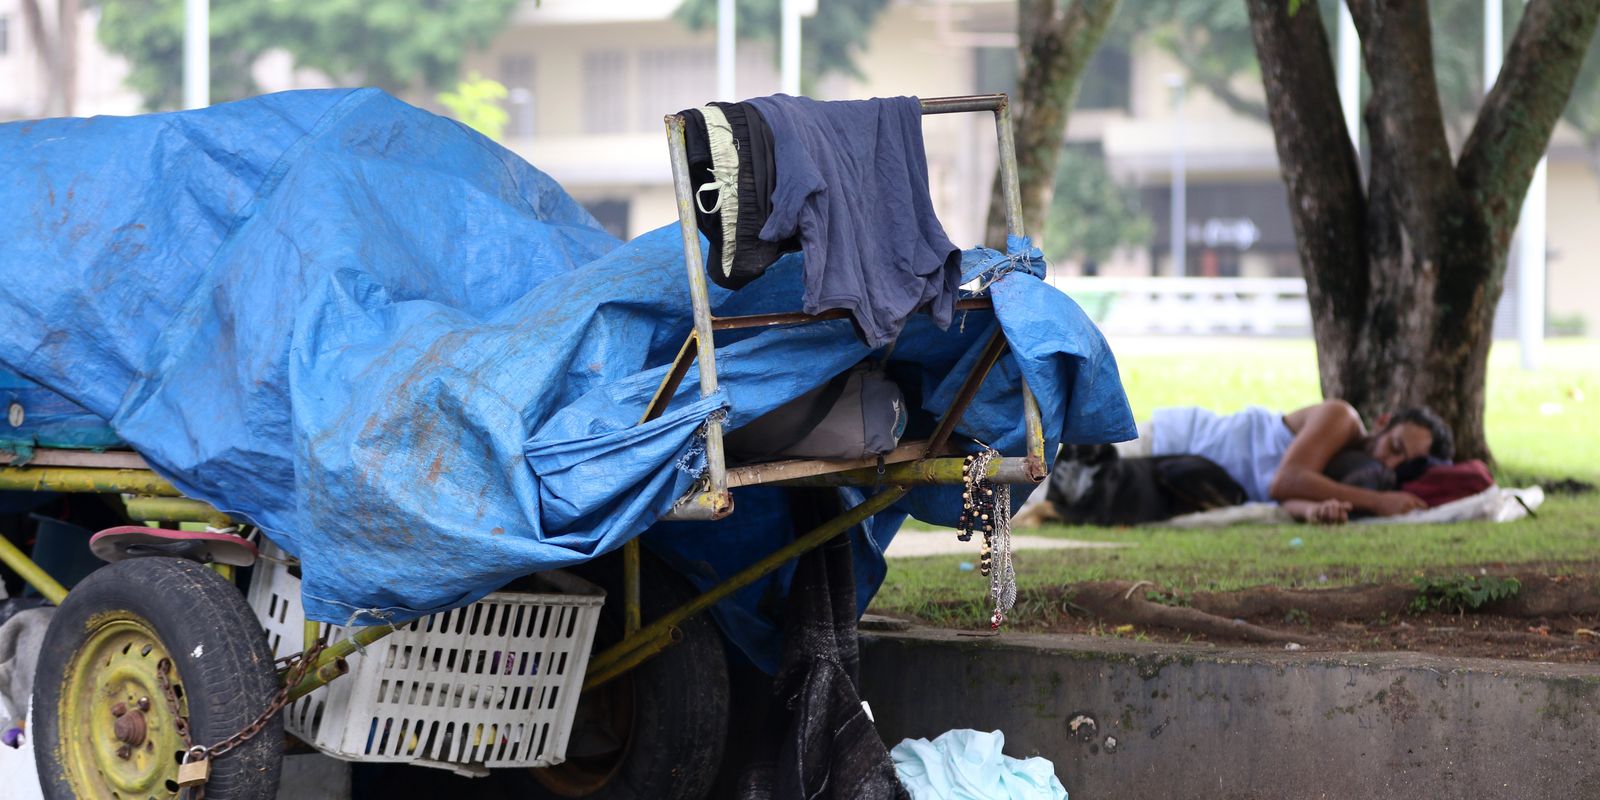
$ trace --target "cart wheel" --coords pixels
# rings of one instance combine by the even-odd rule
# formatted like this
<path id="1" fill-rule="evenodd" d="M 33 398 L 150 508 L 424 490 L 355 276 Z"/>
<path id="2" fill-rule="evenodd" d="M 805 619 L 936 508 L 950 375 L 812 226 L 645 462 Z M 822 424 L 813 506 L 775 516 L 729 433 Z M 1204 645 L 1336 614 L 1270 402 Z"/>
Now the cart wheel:
<path id="1" fill-rule="evenodd" d="M 581 698 L 564 764 L 525 771 L 532 778 L 522 790 L 528 798 L 579 798 L 591 800 L 700 800 L 709 794 L 721 763 L 729 715 L 728 673 L 720 633 L 709 616 L 702 613 L 680 626 L 683 638 L 633 670 Z M 647 622 L 693 598 L 692 588 L 660 562 L 647 556 L 641 575 L 642 608 Z M 594 651 L 598 653 L 622 638 L 621 579 L 613 572 L 583 575 L 607 588 L 609 601 L 603 609 Z"/>
<path id="2" fill-rule="evenodd" d="M 195 744 L 213 745 L 238 732 L 265 711 L 277 686 L 274 662 L 258 622 L 237 589 L 210 569 L 187 560 L 151 557 L 117 562 L 94 572 L 70 592 L 53 619 L 39 657 L 34 699 L 36 759 L 44 793 L 48 799 L 99 798 L 130 800 L 177 798 L 176 774 L 186 748 L 160 681 L 163 663 L 171 665 L 167 677 L 181 714 L 186 715 Z M 214 760 L 204 794 L 210 800 L 270 800 L 276 796 L 282 759 L 283 735 L 281 714 L 245 743 Z"/>

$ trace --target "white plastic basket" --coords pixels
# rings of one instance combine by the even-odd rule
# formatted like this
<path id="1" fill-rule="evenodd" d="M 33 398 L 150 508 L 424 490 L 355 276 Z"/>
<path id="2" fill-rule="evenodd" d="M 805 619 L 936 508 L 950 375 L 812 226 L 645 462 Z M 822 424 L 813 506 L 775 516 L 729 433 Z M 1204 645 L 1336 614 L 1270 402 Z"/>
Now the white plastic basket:
<path id="1" fill-rule="evenodd" d="M 325 753 L 347 761 L 412 763 L 479 775 L 488 768 L 550 766 L 563 761 L 604 594 L 599 588 L 564 573 L 533 576 L 552 591 L 545 593 L 497 592 L 472 605 L 413 621 L 347 659 L 351 671 L 285 708 L 286 730 Z M 275 658 L 300 651 L 303 639 L 300 582 L 282 562 L 258 560 L 248 600 L 265 628 Z M 345 633 L 344 627 L 322 625 L 332 642 Z M 282 558 L 270 545 L 262 550 L 270 558 Z"/>

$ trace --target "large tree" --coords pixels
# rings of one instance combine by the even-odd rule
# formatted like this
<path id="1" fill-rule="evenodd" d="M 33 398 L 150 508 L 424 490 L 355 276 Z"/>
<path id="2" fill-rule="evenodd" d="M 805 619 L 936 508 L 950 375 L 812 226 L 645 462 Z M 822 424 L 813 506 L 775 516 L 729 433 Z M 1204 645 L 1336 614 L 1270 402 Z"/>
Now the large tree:
<path id="1" fill-rule="evenodd" d="M 1212 0 L 1144 0 L 1120 14 L 1107 38 L 1129 46 L 1138 38 L 1168 53 L 1188 71 L 1191 82 L 1240 114 L 1268 121 L 1266 105 L 1251 93 L 1242 92 L 1244 78 L 1260 81 L 1247 9 L 1243 5 Z M 1470 132 L 1470 123 L 1483 98 L 1483 0 L 1433 0 L 1430 4 L 1436 74 L 1445 121 L 1453 146 L 1460 147 Z M 1600 35 L 1591 38 L 1589 53 L 1562 118 L 1583 137 L 1593 173 L 1600 179 Z M 1503 19 L 1514 23 L 1521 16 L 1524 0 L 1502 0 Z M 1316 0 L 1325 23 L 1337 12 L 1337 0 Z"/>
<path id="2" fill-rule="evenodd" d="M 1024 230 L 1036 239 L 1043 239 L 1045 222 L 1052 205 L 1056 174 L 1069 114 L 1078 93 L 1080 79 L 1118 8 L 1119 0 L 1018 0 L 1019 78 L 1011 103 L 1022 206 Z M 1003 246 L 1005 226 L 1004 204 L 998 179 L 990 201 L 986 240 L 993 246 Z"/>
<path id="3" fill-rule="evenodd" d="M 318 0 L 314 2 L 287 2 L 283 0 L 233 0 L 214 4 L 211 13 L 211 100 L 217 102 L 245 97 L 257 92 L 250 68 L 263 53 L 275 49 L 286 50 L 298 66 L 322 71 L 340 82 L 376 86 L 395 92 L 416 88 L 442 89 L 455 85 L 463 58 L 474 48 L 483 47 L 504 25 L 519 0 Z M 126 56 L 132 66 L 128 81 L 152 109 L 177 106 L 181 91 L 184 0 L 96 0 L 103 11 L 98 34 L 108 50 Z"/>
<path id="4" fill-rule="evenodd" d="M 1360 160 L 1343 121 L 1328 38 L 1317 4 L 1295 0 L 1246 0 L 1300 257 L 1306 275 L 1323 394 L 1347 399 L 1367 413 L 1415 404 L 1429 405 L 1452 425 L 1463 456 L 1488 456 L 1483 426 L 1485 374 L 1494 312 L 1502 290 L 1508 248 L 1531 176 L 1566 105 L 1600 14 L 1600 0 L 1531 0 L 1518 26 L 1498 80 L 1483 103 L 1457 158 L 1452 158 L 1436 74 L 1428 4 L 1422 0 L 1349 0 L 1372 90 L 1363 115 L 1370 143 L 1370 178 L 1363 184 Z"/>

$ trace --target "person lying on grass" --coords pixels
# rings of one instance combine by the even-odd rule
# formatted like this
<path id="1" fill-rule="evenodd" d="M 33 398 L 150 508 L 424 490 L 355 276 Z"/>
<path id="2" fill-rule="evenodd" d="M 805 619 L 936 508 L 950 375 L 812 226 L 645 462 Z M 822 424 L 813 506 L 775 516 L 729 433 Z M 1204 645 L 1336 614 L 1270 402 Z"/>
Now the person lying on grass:
<path id="1" fill-rule="evenodd" d="M 1370 434 L 1355 409 L 1343 400 L 1331 400 L 1284 414 L 1253 406 L 1228 416 L 1193 407 L 1159 409 L 1139 429 L 1138 439 L 1112 446 L 1066 448 L 1058 459 L 1043 497 L 1065 521 L 1083 524 L 1136 524 L 1246 502 L 1277 502 L 1297 520 L 1342 524 L 1353 513 L 1390 517 L 1427 507 L 1425 501 L 1410 493 L 1392 490 L 1395 469 L 1417 459 L 1450 460 L 1454 450 L 1452 433 L 1433 412 L 1419 407 L 1379 416 Z M 1052 516 L 1030 500 L 1035 515 Z"/>
<path id="2" fill-rule="evenodd" d="M 1406 462 L 1428 457 L 1447 461 L 1454 457 L 1453 433 L 1432 411 L 1420 407 L 1382 414 L 1375 420 L 1376 433 L 1368 435 L 1358 412 L 1346 401 L 1333 400 L 1300 409 L 1283 417 L 1283 425 L 1294 434 L 1270 479 L 1267 494 L 1297 518 L 1323 522 L 1345 522 L 1351 511 L 1361 511 L 1377 516 L 1395 516 L 1428 507 L 1425 501 L 1405 491 L 1378 491 L 1331 478 L 1326 472 L 1336 457 L 1349 450 L 1360 450 L 1392 472 Z"/>

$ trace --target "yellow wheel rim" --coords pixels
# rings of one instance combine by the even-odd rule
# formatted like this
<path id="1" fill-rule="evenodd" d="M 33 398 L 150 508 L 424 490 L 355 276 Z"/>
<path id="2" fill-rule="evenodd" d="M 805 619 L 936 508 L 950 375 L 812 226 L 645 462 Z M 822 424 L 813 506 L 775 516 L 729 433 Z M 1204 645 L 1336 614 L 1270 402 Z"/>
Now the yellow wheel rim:
<path id="1" fill-rule="evenodd" d="M 88 636 L 67 665 L 61 701 L 59 751 L 67 780 L 77 796 L 121 800 L 164 800 L 177 796 L 176 773 L 185 745 L 159 680 L 159 664 L 172 662 L 168 651 L 149 623 L 131 612 L 117 611 L 94 616 L 88 624 Z M 181 714 L 187 716 L 188 708 L 175 667 L 167 675 L 177 697 Z"/>

